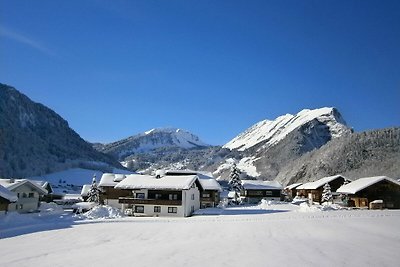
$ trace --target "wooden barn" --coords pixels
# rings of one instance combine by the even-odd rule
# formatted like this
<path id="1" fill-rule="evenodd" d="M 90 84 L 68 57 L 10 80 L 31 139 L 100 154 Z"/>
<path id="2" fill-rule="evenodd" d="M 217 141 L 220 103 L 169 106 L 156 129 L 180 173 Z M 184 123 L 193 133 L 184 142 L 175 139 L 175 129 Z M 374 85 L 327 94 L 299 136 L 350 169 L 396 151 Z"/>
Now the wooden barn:
<path id="1" fill-rule="evenodd" d="M 297 187 L 297 191 L 299 196 L 303 196 L 309 199 L 310 201 L 315 202 L 321 202 L 322 194 L 324 185 L 328 183 L 331 187 L 331 191 L 334 192 L 346 182 L 344 181 L 350 181 L 349 179 L 341 175 L 337 175 L 333 176 L 325 177 L 313 182 L 306 183 Z"/>
<path id="2" fill-rule="evenodd" d="M 371 202 L 382 203 L 378 200 L 382 200 L 383 202 L 382 208 L 395 209 L 400 209 L 400 182 L 388 177 L 384 176 L 379 176 L 377 177 L 371 177 L 361 178 L 341 187 L 336 191 L 339 193 L 345 194 L 349 197 L 348 204 L 349 206 L 360 207 L 372 207 Z"/>

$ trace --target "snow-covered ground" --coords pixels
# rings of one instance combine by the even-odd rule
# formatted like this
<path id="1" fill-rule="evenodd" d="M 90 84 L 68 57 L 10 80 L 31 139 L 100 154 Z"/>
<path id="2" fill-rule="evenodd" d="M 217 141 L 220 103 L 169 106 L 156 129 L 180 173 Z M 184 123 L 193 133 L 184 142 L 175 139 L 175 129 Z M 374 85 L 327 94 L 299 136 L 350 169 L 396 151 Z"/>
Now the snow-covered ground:
<path id="1" fill-rule="evenodd" d="M 400 210 L 340 210 L 322 211 L 316 208 L 310 209 L 289 204 L 268 205 L 264 202 L 261 206 L 231 208 L 223 210 L 214 209 L 202 211 L 208 215 L 199 215 L 188 218 L 144 218 L 126 217 L 111 219 L 86 219 L 57 211 L 23 215 L 10 214 L 0 217 L 0 250 L 1 266 L 187 266 L 331 266 L 398 266 L 400 242 Z M 104 209 L 98 213 L 104 215 Z"/>

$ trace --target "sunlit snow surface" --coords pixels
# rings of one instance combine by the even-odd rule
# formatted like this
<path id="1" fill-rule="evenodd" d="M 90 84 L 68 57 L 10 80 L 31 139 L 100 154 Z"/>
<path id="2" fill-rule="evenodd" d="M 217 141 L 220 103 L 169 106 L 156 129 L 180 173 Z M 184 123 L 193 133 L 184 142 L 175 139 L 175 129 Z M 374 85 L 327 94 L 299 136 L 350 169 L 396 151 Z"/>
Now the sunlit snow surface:
<path id="1" fill-rule="evenodd" d="M 203 213 L 212 215 L 199 215 L 187 218 L 149 218 L 127 217 L 115 219 L 90 220 L 59 213 L 20 215 L 10 214 L 0 216 L 0 246 L 1 266 L 187 266 L 349 266 L 398 266 L 400 237 L 400 210 L 394 210 L 340 210 L 322 211 L 316 208 L 310 209 L 288 204 L 269 205 L 264 202 L 261 206 L 231 208 L 223 210 L 212 209 Z"/>

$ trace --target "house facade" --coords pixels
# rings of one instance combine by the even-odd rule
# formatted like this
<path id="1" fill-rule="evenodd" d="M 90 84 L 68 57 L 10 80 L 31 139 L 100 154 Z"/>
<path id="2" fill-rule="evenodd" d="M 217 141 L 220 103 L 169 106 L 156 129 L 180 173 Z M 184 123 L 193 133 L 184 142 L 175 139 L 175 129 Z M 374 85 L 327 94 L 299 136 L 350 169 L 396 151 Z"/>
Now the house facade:
<path id="1" fill-rule="evenodd" d="M 361 178 L 354 181 L 348 184 L 341 186 L 336 192 L 347 195 L 348 199 L 347 202 L 348 206 L 353 207 L 366 208 L 370 206 L 372 201 L 382 201 L 382 208 L 395 209 L 400 209 L 400 182 L 388 177 L 384 176 L 379 176 L 375 177 L 371 177 Z"/>
<path id="2" fill-rule="evenodd" d="M 14 203 L 10 203 L 8 206 L 8 211 L 16 211 L 21 213 L 37 211 L 39 207 L 40 202 L 39 200 L 47 194 L 47 190 L 37 184 L 36 183 L 26 179 L 0 179 L 0 184 L 6 188 L 10 191 L 16 193 L 18 200 Z"/>
<path id="3" fill-rule="evenodd" d="M 171 176 L 178 176 L 197 175 L 200 183 L 203 190 L 200 193 L 200 207 L 203 208 L 215 207 L 219 205 L 220 199 L 220 193 L 223 191 L 221 186 L 211 174 L 207 174 L 200 172 L 189 170 L 166 170 L 168 171 L 157 172 L 158 177 Z"/>
<path id="4" fill-rule="evenodd" d="M 342 186 L 345 182 L 346 181 L 350 182 L 351 180 L 341 175 L 337 175 L 333 176 L 325 177 L 313 182 L 305 183 L 301 185 L 296 188 L 297 192 L 297 195 L 302 196 L 309 199 L 310 202 L 321 202 L 323 190 L 323 188 L 325 184 L 329 184 L 331 189 L 331 192 L 336 192 L 337 189 Z"/>
<path id="5" fill-rule="evenodd" d="M 119 203 L 121 203 L 124 211 L 130 211 L 135 216 L 161 216 L 184 217 L 191 216 L 194 212 L 200 208 L 200 192 L 202 188 L 197 175 L 173 176 L 165 176 L 157 178 L 153 176 L 145 175 L 133 174 L 128 176 L 114 187 L 129 192 L 129 196 L 119 198 Z"/>
<path id="6" fill-rule="evenodd" d="M 271 181 L 249 180 L 242 180 L 243 189 L 240 194 L 240 197 L 243 202 L 250 204 L 254 204 L 258 203 L 263 199 L 276 201 L 280 201 L 282 196 L 282 190 L 283 188 L 281 184 L 275 181 Z"/>

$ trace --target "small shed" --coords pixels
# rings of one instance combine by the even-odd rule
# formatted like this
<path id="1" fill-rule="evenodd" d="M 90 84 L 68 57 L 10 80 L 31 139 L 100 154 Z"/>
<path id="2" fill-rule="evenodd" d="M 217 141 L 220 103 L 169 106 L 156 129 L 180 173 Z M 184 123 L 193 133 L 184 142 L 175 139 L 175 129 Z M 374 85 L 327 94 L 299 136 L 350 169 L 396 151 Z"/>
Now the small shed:
<path id="1" fill-rule="evenodd" d="M 354 181 L 348 184 L 344 185 L 337 189 L 338 193 L 346 194 L 349 198 L 348 202 L 349 206 L 362 207 L 369 207 L 372 202 L 379 203 L 373 201 L 380 200 L 384 201 L 383 202 L 382 208 L 395 209 L 400 209 L 400 183 L 394 179 L 384 176 L 379 176 L 375 177 L 371 177 L 361 178 Z"/>

